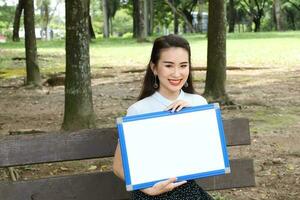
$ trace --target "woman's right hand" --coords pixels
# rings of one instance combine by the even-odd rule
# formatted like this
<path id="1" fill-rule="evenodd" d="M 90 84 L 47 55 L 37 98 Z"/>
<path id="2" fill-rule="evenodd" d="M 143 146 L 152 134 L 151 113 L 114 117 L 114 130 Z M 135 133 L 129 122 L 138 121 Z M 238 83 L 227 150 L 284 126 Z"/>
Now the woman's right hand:
<path id="1" fill-rule="evenodd" d="M 151 196 L 159 195 L 167 192 L 171 191 L 177 187 L 178 187 L 186 183 L 187 181 L 176 182 L 177 178 L 170 178 L 170 179 L 163 181 L 161 181 L 157 183 L 151 187 L 150 188 L 142 189 L 141 191 Z"/>

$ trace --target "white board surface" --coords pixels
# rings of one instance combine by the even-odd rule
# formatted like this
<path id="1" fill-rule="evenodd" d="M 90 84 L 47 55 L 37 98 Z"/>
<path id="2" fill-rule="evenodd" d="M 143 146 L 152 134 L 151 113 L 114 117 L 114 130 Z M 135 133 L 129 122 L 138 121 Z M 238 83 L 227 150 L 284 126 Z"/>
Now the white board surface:
<path id="1" fill-rule="evenodd" d="M 150 114 L 127 117 L 123 117 L 123 121 L 119 126 L 119 131 L 122 157 L 127 188 L 127 190 L 133 190 L 151 186 L 160 180 L 164 180 L 173 177 L 178 177 L 179 180 L 186 180 L 214 175 L 223 174 L 229 171 L 229 165 L 224 135 L 221 118 L 218 105 L 217 107 L 213 104 L 195 107 L 186 109 L 181 112 L 173 114 L 169 112 L 162 112 Z"/>

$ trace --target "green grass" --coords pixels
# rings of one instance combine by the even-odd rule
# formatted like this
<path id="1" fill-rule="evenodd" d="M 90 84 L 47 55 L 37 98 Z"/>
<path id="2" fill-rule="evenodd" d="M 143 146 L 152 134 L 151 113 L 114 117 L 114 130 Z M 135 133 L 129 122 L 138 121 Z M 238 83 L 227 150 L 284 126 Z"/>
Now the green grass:
<path id="1" fill-rule="evenodd" d="M 286 68 L 290 69 L 300 66 L 300 31 L 296 32 L 276 32 L 254 33 L 236 33 L 227 35 L 227 66 L 250 67 L 263 67 Z M 145 67 L 149 59 L 152 43 L 155 37 L 147 38 L 151 42 L 137 43 L 134 39 L 128 38 L 116 38 L 106 39 L 100 38 L 91 42 L 90 47 L 91 66 L 92 70 L 104 67 L 141 68 Z M 53 41 L 37 41 L 38 52 L 39 56 L 39 64 L 42 73 L 51 73 L 64 71 L 65 65 L 65 42 L 62 40 L 55 40 Z M 0 44 L 0 77 L 8 78 L 14 76 L 24 76 L 25 60 L 15 61 L 12 60 L 13 57 L 25 57 L 24 44 L 24 40 L 18 43 L 10 42 Z M 207 44 L 206 35 L 202 34 L 184 35 L 190 41 L 192 52 L 192 62 L 193 66 L 206 66 L 207 54 Z"/>
<path id="2" fill-rule="evenodd" d="M 255 127 L 253 127 L 252 131 L 255 132 L 269 133 L 271 129 L 272 130 L 285 130 L 287 126 L 291 126 L 295 124 L 299 121 L 299 111 L 300 111 L 299 107 L 293 106 L 288 106 L 286 109 L 285 107 L 279 108 L 273 108 L 271 109 L 266 107 L 262 107 L 254 112 L 251 118 L 256 120 L 253 122 L 255 123 Z"/>

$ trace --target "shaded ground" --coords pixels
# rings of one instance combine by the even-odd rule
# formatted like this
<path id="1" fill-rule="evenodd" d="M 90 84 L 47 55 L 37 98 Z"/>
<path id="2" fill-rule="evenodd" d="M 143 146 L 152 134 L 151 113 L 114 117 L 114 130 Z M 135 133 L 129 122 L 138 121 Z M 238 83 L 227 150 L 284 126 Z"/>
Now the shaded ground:
<path id="1" fill-rule="evenodd" d="M 241 147 L 229 150 L 231 157 L 250 157 L 255 159 L 256 187 L 249 188 L 220 191 L 222 199 L 234 199 L 241 200 L 264 199 L 293 200 L 300 199 L 300 119 L 300 66 L 296 66 L 292 69 L 281 68 L 254 70 L 242 70 L 228 71 L 227 90 L 230 96 L 237 104 L 241 105 L 241 109 L 233 109 L 225 108 L 222 112 L 224 118 L 241 117 L 246 117 L 250 119 L 252 145 L 247 147 Z M 63 86 L 51 87 L 45 87 L 41 90 L 30 90 L 21 86 L 24 80 L 20 79 L 0 80 L 0 134 L 5 135 L 19 131 L 34 130 L 51 131 L 60 129 L 63 117 L 64 95 L 64 90 Z M 94 107 L 97 115 L 97 127 L 109 127 L 114 126 L 115 118 L 124 114 L 129 105 L 133 103 L 139 92 L 140 84 L 143 72 L 131 73 L 122 73 L 113 68 L 108 68 L 96 73 L 95 77 L 92 82 L 93 90 Z M 26 179 L 44 176 L 66 174 L 76 172 L 102 170 L 110 170 L 111 159 L 103 159 L 101 160 L 90 160 L 82 162 L 69 162 L 43 165 L 25 166 L 16 168 L 20 175 L 20 179 Z M 195 71 L 196 88 L 199 92 L 203 92 L 205 72 Z M 0 168 L 0 180 L 10 179 L 8 170 Z"/>

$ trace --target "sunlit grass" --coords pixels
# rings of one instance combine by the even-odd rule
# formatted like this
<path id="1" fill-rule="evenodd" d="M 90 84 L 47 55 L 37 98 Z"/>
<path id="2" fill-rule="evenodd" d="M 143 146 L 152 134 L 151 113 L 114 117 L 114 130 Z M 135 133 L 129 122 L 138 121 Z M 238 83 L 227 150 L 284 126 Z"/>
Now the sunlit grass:
<path id="1" fill-rule="evenodd" d="M 300 67 L 300 32 L 268 32 L 264 33 L 236 33 L 227 35 L 227 66 L 250 67 L 265 67 L 284 68 L 291 69 L 296 67 Z M 105 39 L 101 38 L 94 40 L 90 43 L 90 61 L 92 69 L 100 69 L 101 67 L 144 68 L 149 61 L 150 53 L 154 37 L 149 37 L 149 42 L 139 43 L 135 40 L 130 38 L 117 38 Z M 38 40 L 37 45 L 39 58 L 38 62 L 42 73 L 61 72 L 65 70 L 65 40 L 43 41 Z M 0 71 L 5 70 L 5 77 L 14 76 L 22 76 L 25 75 L 14 68 L 25 68 L 25 60 L 11 60 L 16 57 L 25 58 L 24 41 L 18 43 L 10 42 L 0 44 Z M 207 42 L 205 34 L 198 34 L 194 35 L 185 35 L 191 44 L 192 54 L 192 62 L 193 66 L 206 66 L 207 58 Z"/>

